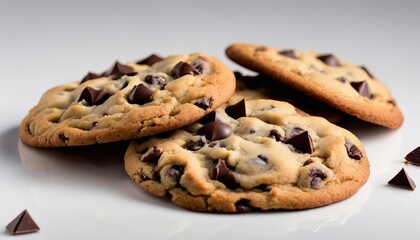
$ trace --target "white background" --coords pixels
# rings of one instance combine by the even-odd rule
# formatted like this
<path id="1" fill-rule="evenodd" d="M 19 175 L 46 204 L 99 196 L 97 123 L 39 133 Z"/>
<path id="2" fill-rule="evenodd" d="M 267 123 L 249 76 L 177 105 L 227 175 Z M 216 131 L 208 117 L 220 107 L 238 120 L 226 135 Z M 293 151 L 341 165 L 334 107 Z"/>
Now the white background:
<path id="1" fill-rule="evenodd" d="M 418 108 L 419 97 L 420 1 L 183 1 L 38 1 L 0 0 L 0 77 L 1 81 L 0 156 L 0 239 L 12 238 L 2 229 L 26 207 L 42 229 L 39 233 L 20 236 L 13 239 L 230 239 L 234 236 L 238 239 L 418 239 L 420 235 L 418 220 L 420 213 L 420 190 L 411 191 L 390 187 L 386 183 L 404 166 L 413 179 L 420 184 L 420 167 L 402 164 L 404 156 L 419 145 L 420 115 Z M 18 125 L 29 109 L 34 106 L 43 92 L 56 85 L 80 80 L 89 71 L 99 72 L 109 67 L 117 59 L 123 62 L 142 58 L 152 53 L 163 55 L 201 51 L 218 57 L 234 70 L 242 69 L 225 57 L 224 49 L 233 42 L 248 42 L 265 44 L 280 48 L 292 48 L 330 52 L 343 59 L 358 64 L 364 64 L 384 82 L 388 85 L 405 116 L 405 124 L 399 130 L 390 130 L 357 121 L 345 125 L 359 137 L 366 147 L 371 164 L 371 177 L 367 184 L 352 198 L 336 204 L 312 210 L 234 215 L 194 213 L 175 207 L 167 201 L 150 196 L 129 179 L 123 168 L 124 145 L 83 149 L 42 150 L 28 147 L 18 142 Z"/>

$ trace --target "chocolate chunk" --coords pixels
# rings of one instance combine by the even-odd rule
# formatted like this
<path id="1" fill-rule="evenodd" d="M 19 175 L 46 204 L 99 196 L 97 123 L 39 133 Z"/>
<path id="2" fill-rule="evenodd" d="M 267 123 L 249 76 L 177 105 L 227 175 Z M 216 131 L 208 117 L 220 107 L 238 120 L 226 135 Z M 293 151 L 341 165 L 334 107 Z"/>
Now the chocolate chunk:
<path id="1" fill-rule="evenodd" d="M 144 59 L 137 61 L 136 63 L 140 65 L 147 65 L 151 66 L 155 63 L 163 60 L 163 58 L 155 54 L 153 54 L 148 57 Z"/>
<path id="2" fill-rule="evenodd" d="M 330 54 L 325 54 L 327 55 L 319 55 L 317 58 L 323 62 L 327 65 L 336 67 L 337 66 L 341 66 L 340 62 L 339 61 L 334 55 Z"/>
<path id="3" fill-rule="evenodd" d="M 305 131 L 301 133 L 288 139 L 285 143 L 288 144 L 292 145 L 295 148 L 303 153 L 313 153 L 314 149 L 313 143 L 308 131 Z"/>
<path id="4" fill-rule="evenodd" d="M 191 64 L 195 69 L 198 73 L 199 74 L 205 74 L 209 72 L 210 70 L 207 61 L 204 57 L 199 56 L 191 62 Z"/>
<path id="5" fill-rule="evenodd" d="M 160 173 L 161 169 L 162 168 L 160 168 L 156 166 L 157 167 L 154 167 L 151 173 L 152 175 L 152 180 L 156 181 L 160 181 L 161 179 Z"/>
<path id="6" fill-rule="evenodd" d="M 164 151 L 156 146 L 153 146 L 147 150 L 144 154 L 141 161 L 149 163 L 153 163 L 157 164 L 158 161 L 163 152 Z"/>
<path id="7" fill-rule="evenodd" d="M 363 157 L 363 155 L 361 151 L 354 143 L 347 139 L 345 139 L 345 147 L 347 151 L 347 153 L 349 157 L 354 159 L 359 160 Z"/>
<path id="8" fill-rule="evenodd" d="M 339 81 L 343 83 L 344 83 L 348 81 L 346 77 L 339 77 L 335 79 Z"/>
<path id="9" fill-rule="evenodd" d="M 150 84 L 152 85 L 156 85 L 160 86 L 160 89 L 163 89 L 166 84 L 165 79 L 163 77 L 151 75 L 147 75 L 144 80 L 145 82 Z"/>
<path id="10" fill-rule="evenodd" d="M 239 180 L 235 173 L 228 168 L 224 160 L 220 159 L 213 161 L 210 172 L 210 177 L 211 179 L 219 181 L 223 183 L 230 189 L 235 189 L 239 187 Z"/>
<path id="11" fill-rule="evenodd" d="M 12 235 L 16 235 L 20 234 L 31 233 L 36 232 L 40 230 L 39 226 L 38 226 L 30 215 L 28 211 L 26 209 L 23 211 L 13 220 L 6 226 L 7 231 Z"/>
<path id="12" fill-rule="evenodd" d="M 226 121 L 224 117 L 220 114 L 215 111 L 213 111 L 203 117 L 199 120 L 199 123 L 203 124 L 207 124 L 213 122 L 224 122 Z"/>
<path id="13" fill-rule="evenodd" d="M 415 190 L 416 186 L 416 185 L 414 182 L 408 175 L 404 168 L 402 168 L 399 173 L 392 178 L 392 179 L 387 183 L 393 186 L 402 188 L 410 190 Z"/>
<path id="14" fill-rule="evenodd" d="M 369 89 L 367 81 L 363 81 L 359 82 L 352 82 L 350 83 L 353 88 L 362 96 L 369 98 L 371 98 L 371 93 Z"/>
<path id="15" fill-rule="evenodd" d="M 235 204 L 236 209 L 238 213 L 243 213 L 250 212 L 252 211 L 252 207 L 250 205 L 250 200 L 246 199 L 242 199 L 238 201 Z"/>
<path id="16" fill-rule="evenodd" d="M 154 92 L 154 91 L 148 88 L 142 84 L 138 84 L 140 85 L 135 86 L 128 96 L 128 102 L 132 104 L 144 104 L 151 101 L 152 100 L 152 96 Z"/>
<path id="17" fill-rule="evenodd" d="M 172 76 L 175 80 L 176 79 L 185 75 L 191 74 L 192 75 L 196 75 L 200 73 L 193 67 L 193 66 L 188 63 L 181 61 L 175 65 L 172 71 Z"/>
<path id="18" fill-rule="evenodd" d="M 197 133 L 201 135 L 205 135 L 206 139 L 213 141 L 227 138 L 228 137 L 232 134 L 232 130 L 231 130 L 230 126 L 222 122 L 212 122 L 210 123 L 205 125 L 201 128 L 199 129 Z"/>
<path id="19" fill-rule="evenodd" d="M 78 102 L 85 100 L 88 104 L 92 106 L 95 105 L 99 105 L 105 102 L 111 95 L 107 91 L 103 89 L 97 90 L 91 87 L 86 87 L 82 92 L 79 98 Z"/>
<path id="20" fill-rule="evenodd" d="M 297 59 L 297 57 L 295 51 L 292 49 L 287 49 L 289 50 L 284 50 L 279 52 L 279 54 L 283 55 L 284 56 L 295 59 Z"/>
<path id="21" fill-rule="evenodd" d="M 418 147 L 405 156 L 405 159 L 407 163 L 412 164 L 418 166 L 420 166 L 420 147 Z"/>
<path id="22" fill-rule="evenodd" d="M 311 159 L 306 160 L 303 164 L 303 166 L 306 166 L 313 163 L 314 161 Z"/>
<path id="23" fill-rule="evenodd" d="M 127 65 L 122 64 L 117 61 L 116 61 L 113 67 L 111 67 L 111 69 L 107 71 L 102 74 L 103 76 L 107 76 L 113 79 L 117 79 L 126 74 L 134 72 L 134 69 L 131 67 Z"/>
<path id="24" fill-rule="evenodd" d="M 375 78 L 367 68 L 366 66 L 360 66 L 361 69 L 365 71 L 370 78 L 375 79 Z"/>
<path id="25" fill-rule="evenodd" d="M 225 112 L 230 116 L 235 119 L 237 119 L 241 117 L 246 117 L 246 110 L 245 101 L 243 98 L 242 100 L 235 104 L 230 106 L 226 107 Z"/>
<path id="26" fill-rule="evenodd" d="M 322 181 L 327 177 L 323 171 L 318 169 L 311 169 L 308 174 L 308 176 L 312 178 L 310 182 L 310 187 L 314 189 L 319 189 L 321 186 Z"/>
<path id="27" fill-rule="evenodd" d="M 277 130 L 273 129 L 274 130 L 270 130 L 270 132 L 268 136 L 266 137 L 272 138 L 278 142 L 282 141 L 281 140 L 280 137 L 281 137 L 279 132 Z"/>
<path id="28" fill-rule="evenodd" d="M 207 142 L 206 138 L 203 136 L 201 136 L 197 141 L 191 140 L 186 144 L 186 149 L 192 151 L 196 151 L 202 148 Z"/>
<path id="29" fill-rule="evenodd" d="M 101 77 L 101 75 L 95 73 L 89 72 L 88 73 L 81 81 L 81 83 L 83 83 L 89 80 L 96 79 Z"/>
<path id="30" fill-rule="evenodd" d="M 209 98 L 205 96 L 201 97 L 197 99 L 196 100 L 194 104 L 195 105 L 205 110 L 207 110 L 207 109 L 212 107 L 213 102 L 213 98 Z"/>
<path id="31" fill-rule="evenodd" d="M 173 165 L 167 172 L 167 176 L 169 177 L 175 182 L 179 183 L 179 181 L 184 172 L 184 166 L 180 165 Z"/>

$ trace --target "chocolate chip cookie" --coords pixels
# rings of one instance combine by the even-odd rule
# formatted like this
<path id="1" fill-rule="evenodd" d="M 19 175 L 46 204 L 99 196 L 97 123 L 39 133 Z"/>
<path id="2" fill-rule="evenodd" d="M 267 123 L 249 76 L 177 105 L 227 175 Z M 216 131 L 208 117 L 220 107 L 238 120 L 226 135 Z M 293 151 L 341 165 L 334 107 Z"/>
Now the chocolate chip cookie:
<path id="1" fill-rule="evenodd" d="M 314 52 L 307 52 L 298 50 L 284 49 L 276 49 L 271 47 L 248 44 L 233 44 L 226 49 L 226 53 L 229 58 L 241 65 L 250 69 L 268 76 L 285 84 L 339 110 L 363 120 L 389 128 L 397 128 L 401 126 L 403 122 L 403 115 L 386 86 L 374 75 L 363 66 L 357 66 L 339 59 L 331 54 L 321 54 Z"/>
<path id="2" fill-rule="evenodd" d="M 190 210 L 206 212 L 242 212 L 284 209 L 305 209 L 327 205 L 351 197 L 367 181 L 369 174 L 369 163 L 363 145 L 352 133 L 333 124 L 322 118 L 300 115 L 293 106 L 285 102 L 261 99 L 247 101 L 229 102 L 196 122 L 185 127 L 174 131 L 169 135 L 131 141 L 125 156 L 125 167 L 129 176 L 145 190 L 155 195 L 169 198 L 174 204 Z"/>
<path id="3" fill-rule="evenodd" d="M 97 144 L 142 137 L 178 128 L 194 122 L 226 102 L 235 91 L 235 79 L 233 73 L 223 64 L 215 58 L 202 53 L 196 53 L 188 55 L 176 55 L 165 58 L 154 55 L 136 62 L 125 64 L 117 63 L 108 70 L 100 74 L 88 73 L 81 81 L 59 86 L 47 91 L 41 98 L 39 102 L 28 114 L 23 120 L 20 127 L 20 136 L 23 142 L 32 146 L 43 147 L 73 146 Z"/>

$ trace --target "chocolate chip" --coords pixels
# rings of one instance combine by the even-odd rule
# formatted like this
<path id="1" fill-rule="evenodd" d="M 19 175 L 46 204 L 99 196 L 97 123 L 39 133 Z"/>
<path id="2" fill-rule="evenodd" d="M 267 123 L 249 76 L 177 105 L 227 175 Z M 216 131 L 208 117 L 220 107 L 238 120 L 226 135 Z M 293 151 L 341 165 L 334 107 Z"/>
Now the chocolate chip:
<path id="1" fill-rule="evenodd" d="M 261 155 L 258 155 L 257 157 L 266 163 L 268 163 L 268 158 L 263 155 L 259 154 Z"/>
<path id="2" fill-rule="evenodd" d="M 151 101 L 152 100 L 152 96 L 154 92 L 154 91 L 148 88 L 142 84 L 138 84 L 140 85 L 135 86 L 128 96 L 128 102 L 132 104 L 144 104 Z"/>
<path id="3" fill-rule="evenodd" d="M 254 129 L 250 129 L 249 132 L 251 134 L 255 133 L 255 130 Z"/>
<path id="4" fill-rule="evenodd" d="M 15 235 L 29 233 L 38 232 L 40 229 L 38 225 L 35 222 L 27 210 L 26 209 L 23 211 L 14 219 L 6 226 L 6 230 L 12 235 Z"/>
<path id="5" fill-rule="evenodd" d="M 194 104 L 195 105 L 202 109 L 207 110 L 207 109 L 212 107 L 213 102 L 213 98 L 209 98 L 205 96 L 201 97 L 197 99 L 196 100 Z"/>
<path id="6" fill-rule="evenodd" d="M 106 101 L 111 95 L 107 91 L 103 89 L 97 90 L 91 87 L 86 87 L 82 92 L 79 98 L 78 102 L 85 100 L 88 104 L 92 106 L 95 105 L 99 105 Z"/>
<path id="7" fill-rule="evenodd" d="M 224 160 L 220 159 L 213 161 L 210 172 L 210 177 L 211 179 L 219 181 L 223 183 L 230 189 L 235 189 L 239 187 L 239 180 L 235 173 L 228 168 Z"/>
<path id="8" fill-rule="evenodd" d="M 279 54 L 283 55 L 284 56 L 295 59 L 297 59 L 297 57 L 295 51 L 292 49 L 287 49 L 289 50 L 284 50 L 279 52 Z"/>
<path id="9" fill-rule="evenodd" d="M 70 139 L 66 136 L 65 135 L 64 133 L 60 133 L 59 136 L 59 137 L 62 141 L 66 141 Z"/>
<path id="10" fill-rule="evenodd" d="M 225 118 L 220 114 L 215 111 L 213 111 L 203 117 L 199 120 L 199 123 L 203 124 L 207 124 L 213 122 L 225 122 Z"/>
<path id="11" fill-rule="evenodd" d="M 126 74 L 134 72 L 134 69 L 131 67 L 127 65 L 121 64 L 117 60 L 112 68 L 102 74 L 103 76 L 107 76 L 112 78 L 113 79 L 117 79 Z"/>
<path id="12" fill-rule="evenodd" d="M 285 141 L 286 144 L 290 144 L 291 145 L 296 149 L 302 152 L 303 153 L 313 153 L 314 149 L 313 143 L 308 131 L 304 131 L 304 132 L 292 137 Z"/>
<path id="13" fill-rule="evenodd" d="M 175 182 L 179 183 L 179 181 L 184 172 L 184 166 L 180 165 L 174 165 L 169 168 L 167 172 L 167 176 L 169 177 Z"/>
<path id="14" fill-rule="evenodd" d="M 148 83 L 152 85 L 156 85 L 160 86 L 160 89 L 163 89 L 166 84 L 165 79 L 163 77 L 151 75 L 148 75 L 146 76 L 144 81 L 147 83 Z"/>
<path id="15" fill-rule="evenodd" d="M 163 60 L 163 58 L 155 54 L 153 54 L 148 57 L 138 61 L 136 63 L 140 65 L 147 65 L 151 66 L 155 63 Z"/>
<path id="16" fill-rule="evenodd" d="M 365 71 L 370 78 L 375 79 L 375 78 L 367 68 L 366 66 L 360 66 L 361 69 Z"/>
<path id="17" fill-rule="evenodd" d="M 363 81 L 359 82 L 352 82 L 350 83 L 353 88 L 362 96 L 369 98 L 371 98 L 371 93 L 369 89 L 367 81 Z"/>
<path id="18" fill-rule="evenodd" d="M 336 67 L 337 66 L 341 66 L 340 62 L 339 61 L 334 55 L 330 54 L 325 54 L 327 55 L 319 55 L 317 58 L 323 62 L 327 65 Z"/>
<path id="19" fill-rule="evenodd" d="M 205 135 L 206 139 L 213 141 L 227 138 L 228 137 L 232 134 L 232 130 L 231 130 L 230 126 L 222 122 L 212 122 L 210 123 L 205 125 L 201 128 L 199 129 L 197 133 L 201 135 Z"/>
<path id="20" fill-rule="evenodd" d="M 136 72 L 131 72 L 124 75 L 129 76 L 130 76 L 130 77 L 138 75 L 138 73 Z"/>
<path id="21" fill-rule="evenodd" d="M 191 64 L 195 69 L 198 73 L 199 74 L 205 74 L 209 72 L 210 70 L 207 61 L 204 57 L 199 56 L 191 62 Z"/>
<path id="22" fill-rule="evenodd" d="M 237 119 L 241 117 L 246 117 L 246 110 L 245 101 L 243 98 L 242 100 L 235 104 L 230 106 L 226 107 L 225 112 L 230 116 L 235 119 Z"/>
<path id="23" fill-rule="evenodd" d="M 346 77 L 339 77 L 335 79 L 339 81 L 343 83 L 344 83 L 348 81 Z"/>
<path id="24" fill-rule="evenodd" d="M 164 151 L 156 146 L 153 146 L 147 150 L 144 154 L 142 158 L 143 163 L 144 162 L 157 164 L 158 161 L 163 152 Z"/>
<path id="25" fill-rule="evenodd" d="M 151 173 L 152 175 L 152 179 L 155 181 L 159 181 L 161 180 L 160 173 L 161 169 L 156 166 L 157 167 L 154 167 Z"/>
<path id="26" fill-rule="evenodd" d="M 200 73 L 193 67 L 193 66 L 188 63 L 181 61 L 175 65 L 172 71 L 172 76 L 175 80 L 176 79 L 185 75 L 191 74 L 192 75 L 196 75 Z"/>
<path id="27" fill-rule="evenodd" d="M 347 139 L 345 139 L 345 147 L 347 151 L 347 153 L 349 157 L 354 159 L 359 160 L 363 157 L 363 155 L 361 151 L 354 143 Z"/>
<path id="28" fill-rule="evenodd" d="M 282 141 L 281 140 L 281 137 L 279 132 L 277 130 L 273 129 L 274 130 L 270 130 L 269 135 L 266 137 L 272 138 L 278 142 Z"/>
<path id="29" fill-rule="evenodd" d="M 89 72 L 88 73 L 81 81 L 81 83 L 83 83 L 89 80 L 96 79 L 101 77 L 101 75 L 95 73 Z"/>
<path id="30" fill-rule="evenodd" d="M 213 141 L 215 142 L 211 142 L 208 146 L 212 148 L 225 148 L 226 146 L 226 144 L 222 141 Z"/>
<path id="31" fill-rule="evenodd" d="M 306 166 L 313 163 L 314 161 L 311 159 L 306 160 L 303 164 L 303 166 Z"/>
<path id="32" fill-rule="evenodd" d="M 268 164 L 268 158 L 266 156 L 259 154 L 261 155 L 259 155 L 256 157 L 251 159 L 258 165 L 260 165 L 264 166 Z"/>
<path id="33" fill-rule="evenodd" d="M 206 138 L 203 136 L 201 136 L 197 141 L 191 140 L 186 144 L 186 149 L 192 151 L 196 151 L 202 148 L 207 142 Z"/>
<path id="34" fill-rule="evenodd" d="M 235 205 L 237 212 L 242 213 L 250 212 L 252 211 L 252 207 L 250 205 L 250 200 L 246 199 L 242 199 L 238 201 L 235 204 Z"/>
<path id="35" fill-rule="evenodd" d="M 405 156 L 405 158 L 406 162 L 415 165 L 420 166 L 420 147 L 418 147 L 412 151 Z"/>
<path id="36" fill-rule="evenodd" d="M 404 168 L 402 168 L 399 173 L 392 178 L 388 183 L 389 184 L 393 186 L 394 186 L 410 190 L 415 190 L 416 186 L 416 185 L 412 179 L 411 179 L 407 173 Z"/>
<path id="37" fill-rule="evenodd" d="M 323 171 L 318 169 L 311 169 L 308 174 L 308 176 L 312 178 L 310 182 L 310 187 L 314 189 L 319 189 L 321 186 L 322 181 L 327 177 Z"/>

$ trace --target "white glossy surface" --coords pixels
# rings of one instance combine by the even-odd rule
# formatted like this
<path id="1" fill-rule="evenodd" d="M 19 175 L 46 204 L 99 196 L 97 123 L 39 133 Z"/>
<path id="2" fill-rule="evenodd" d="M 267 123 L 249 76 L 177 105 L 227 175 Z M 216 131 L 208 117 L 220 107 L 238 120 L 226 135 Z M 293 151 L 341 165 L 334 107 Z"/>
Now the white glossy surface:
<path id="1" fill-rule="evenodd" d="M 144 1 L 87 2 L 83 1 L 40 1 L 36 2 L 8 0 L 0 2 L 0 68 L 2 84 L 0 130 L 0 239 L 233 239 L 397 239 L 419 239 L 420 231 L 418 226 L 420 190 L 409 191 L 388 186 L 387 182 L 404 166 L 413 179 L 420 184 L 420 168 L 403 164 L 403 157 L 420 144 L 419 131 L 420 114 L 418 108 L 420 83 L 418 77 L 420 5 L 418 1 L 371 1 L 322 2 L 318 1 L 232 1 L 218 5 L 215 1 Z M 236 41 L 262 43 L 279 47 L 332 52 L 342 58 L 355 63 L 365 64 L 388 85 L 407 119 L 399 130 L 390 130 L 357 121 L 344 124 L 363 141 L 371 162 L 371 179 L 353 198 L 329 206 L 310 210 L 235 215 L 194 213 L 183 210 L 162 199 L 154 197 L 144 192 L 126 176 L 123 166 L 124 144 L 108 146 L 62 149 L 35 149 L 22 144 L 18 139 L 18 128 L 20 121 L 44 91 L 53 86 L 81 79 L 89 70 L 98 72 L 109 67 L 115 59 L 126 61 L 141 58 L 153 52 L 163 55 L 203 51 L 218 57 L 235 70 L 241 68 L 224 57 L 224 47 Z M 42 229 L 39 233 L 11 237 L 2 229 L 26 207 Z"/>

